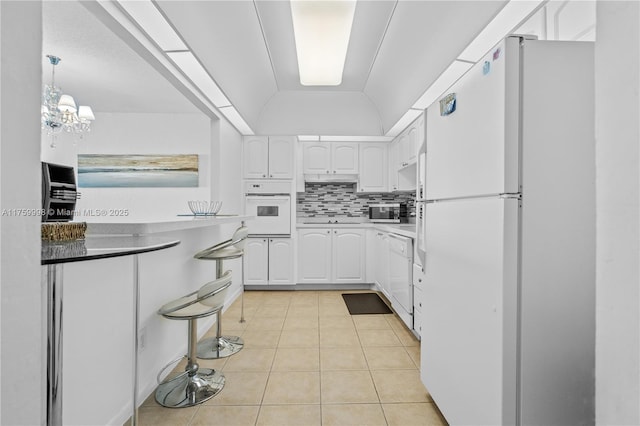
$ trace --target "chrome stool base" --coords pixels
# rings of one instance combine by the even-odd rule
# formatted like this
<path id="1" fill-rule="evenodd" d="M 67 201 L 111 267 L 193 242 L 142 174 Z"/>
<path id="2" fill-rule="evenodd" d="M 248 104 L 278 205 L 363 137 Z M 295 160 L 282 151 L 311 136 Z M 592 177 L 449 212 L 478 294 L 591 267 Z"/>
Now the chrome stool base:
<path id="1" fill-rule="evenodd" d="M 225 382 L 225 378 L 223 374 L 212 369 L 204 368 L 198 368 L 197 373 L 191 376 L 186 372 L 174 378 L 160 384 L 157 388 L 155 395 L 156 401 L 162 406 L 170 408 L 180 408 L 192 406 L 199 404 L 210 399 L 217 394 L 223 389 Z"/>
<path id="2" fill-rule="evenodd" d="M 216 359 L 228 357 L 242 350 L 244 343 L 243 339 L 238 336 L 222 336 L 220 337 L 214 337 L 205 339 L 198 343 L 197 348 L 197 357 L 201 359 Z"/>

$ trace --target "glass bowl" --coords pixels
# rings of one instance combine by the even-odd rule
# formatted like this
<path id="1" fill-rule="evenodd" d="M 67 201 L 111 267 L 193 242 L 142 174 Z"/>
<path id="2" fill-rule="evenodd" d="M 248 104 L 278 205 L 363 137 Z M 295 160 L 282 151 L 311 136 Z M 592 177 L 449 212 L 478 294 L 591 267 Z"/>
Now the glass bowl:
<path id="1" fill-rule="evenodd" d="M 190 209 L 194 215 L 213 215 L 217 214 L 220 210 L 222 205 L 222 201 L 204 201 L 194 200 L 192 201 L 188 201 L 188 205 Z"/>

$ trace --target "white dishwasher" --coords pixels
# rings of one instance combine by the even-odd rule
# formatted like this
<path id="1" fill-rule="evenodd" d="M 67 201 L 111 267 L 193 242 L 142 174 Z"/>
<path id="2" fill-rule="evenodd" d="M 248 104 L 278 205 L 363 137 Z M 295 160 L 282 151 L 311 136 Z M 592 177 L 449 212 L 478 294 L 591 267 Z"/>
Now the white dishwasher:
<path id="1" fill-rule="evenodd" d="M 413 296 L 412 277 L 413 255 L 413 239 L 396 234 L 390 233 L 388 238 L 389 256 L 389 287 L 392 306 L 398 315 L 408 327 L 409 329 L 413 329 Z"/>

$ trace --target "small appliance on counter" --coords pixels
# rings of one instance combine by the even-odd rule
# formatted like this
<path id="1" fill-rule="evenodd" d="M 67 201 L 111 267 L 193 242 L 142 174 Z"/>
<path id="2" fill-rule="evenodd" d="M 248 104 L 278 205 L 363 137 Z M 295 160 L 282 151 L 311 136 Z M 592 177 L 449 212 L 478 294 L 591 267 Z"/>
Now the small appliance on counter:
<path id="1" fill-rule="evenodd" d="M 369 206 L 369 218 L 372 222 L 381 223 L 408 223 L 407 203 L 387 203 L 385 204 L 377 204 Z"/>
<path id="2" fill-rule="evenodd" d="M 43 209 L 42 222 L 67 222 L 73 220 L 77 198 L 79 198 L 79 194 L 77 191 L 74 167 L 42 162 L 42 207 Z"/>

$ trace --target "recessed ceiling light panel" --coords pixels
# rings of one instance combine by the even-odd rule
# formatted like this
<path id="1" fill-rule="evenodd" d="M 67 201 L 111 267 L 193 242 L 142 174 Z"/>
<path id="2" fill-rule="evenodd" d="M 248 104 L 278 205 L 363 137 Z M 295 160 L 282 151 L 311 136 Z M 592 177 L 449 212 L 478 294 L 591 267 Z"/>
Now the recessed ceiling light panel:
<path id="1" fill-rule="evenodd" d="M 290 0 L 300 79 L 300 84 L 307 86 L 336 86 L 341 84 L 344 66 L 355 12 L 356 0 Z"/>

